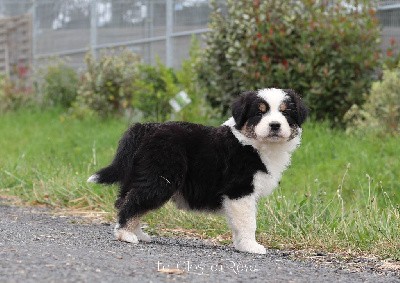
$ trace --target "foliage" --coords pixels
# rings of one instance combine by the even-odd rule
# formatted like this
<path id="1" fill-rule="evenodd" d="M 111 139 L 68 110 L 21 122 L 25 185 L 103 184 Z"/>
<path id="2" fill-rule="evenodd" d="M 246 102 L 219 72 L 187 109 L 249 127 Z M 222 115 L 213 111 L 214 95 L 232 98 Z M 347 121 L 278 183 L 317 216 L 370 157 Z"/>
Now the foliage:
<path id="1" fill-rule="evenodd" d="M 68 66 L 66 62 L 58 60 L 54 62 L 42 70 L 43 82 L 41 86 L 41 90 L 43 93 L 43 97 L 45 104 L 64 107 L 62 108 L 67 108 L 71 106 L 73 101 L 76 99 L 78 87 L 79 79 L 77 74 L 73 68 Z"/>
<path id="2" fill-rule="evenodd" d="M 190 59 L 183 62 L 182 70 L 176 71 L 163 65 L 158 59 L 156 66 L 140 63 L 139 58 L 130 51 L 125 51 L 119 54 L 103 55 L 96 61 L 89 53 L 86 58 L 87 71 L 83 74 L 83 78 L 78 90 L 78 95 L 70 112 L 75 117 L 83 117 L 96 115 L 107 116 L 114 114 L 127 114 L 129 119 L 162 122 L 172 119 L 176 119 L 209 124 L 220 120 L 217 115 L 211 109 L 205 99 L 204 91 L 200 88 L 196 74 L 195 66 L 199 60 L 199 45 L 194 41 Z M 180 90 L 185 90 L 190 96 L 192 103 L 174 116 L 169 102 Z"/>
<path id="3" fill-rule="evenodd" d="M 169 104 L 169 100 L 178 93 L 179 89 L 176 75 L 172 69 L 168 68 L 159 61 L 158 61 L 156 66 L 146 65 L 148 64 L 142 64 L 139 66 L 138 77 L 134 83 L 135 93 L 132 104 L 134 108 L 136 108 L 140 110 L 146 120 L 152 120 L 160 122 L 164 122 L 170 118 L 171 108 Z"/>
<path id="4" fill-rule="evenodd" d="M 384 70 L 382 81 L 377 81 L 372 84 L 371 92 L 368 96 L 365 103 L 360 107 L 357 105 L 353 105 L 351 109 L 345 114 L 345 119 L 348 123 L 347 132 L 359 132 L 372 131 L 378 133 L 400 134 L 400 69 L 387 70 Z"/>
<path id="5" fill-rule="evenodd" d="M 204 89 L 200 85 L 196 71 L 196 67 L 200 61 L 200 49 L 199 42 L 193 37 L 189 59 L 183 61 L 181 69 L 176 71 L 174 69 L 168 68 L 158 60 L 156 66 L 151 66 L 142 63 L 139 67 L 138 76 L 134 83 L 135 89 L 135 94 L 131 105 L 142 113 L 145 120 L 159 121 L 161 122 L 172 119 L 207 124 L 220 123 L 220 117 L 210 106 L 206 101 Z M 186 91 L 192 102 L 177 113 L 172 113 L 172 109 L 169 104 L 169 100 L 175 97 L 181 90 Z"/>
<path id="6" fill-rule="evenodd" d="M 199 41 L 193 36 L 188 59 L 183 61 L 181 69 L 175 72 L 181 87 L 189 96 L 192 102 L 175 115 L 176 120 L 190 121 L 192 122 L 204 124 L 221 124 L 222 116 L 219 110 L 212 108 L 206 98 L 206 91 L 199 82 L 200 81 L 197 72 L 197 68 L 201 63 L 201 49 Z"/>
<path id="7" fill-rule="evenodd" d="M 18 83 L 14 82 L 7 78 L 0 76 L 0 113 L 3 113 L 9 111 L 15 110 L 23 106 L 27 106 L 32 105 L 34 100 L 32 91 L 30 88 L 19 86 Z"/>
<path id="8" fill-rule="evenodd" d="M 324 4 L 320 1 L 307 0 L 295 1 L 241 1 L 228 0 L 227 5 L 228 9 L 226 17 L 215 7 L 210 24 L 211 31 L 206 36 L 207 47 L 204 54 L 203 63 L 199 68 L 200 77 L 208 92 L 208 97 L 214 106 L 221 105 L 226 111 L 233 97 L 243 90 L 269 87 L 290 88 L 294 89 L 304 96 L 316 118 L 321 119 L 341 120 L 344 114 L 353 104 L 363 102 L 364 97 L 360 94 L 365 93 L 369 88 L 372 74 L 379 60 L 378 44 L 380 33 L 372 4 L 368 1 L 356 1 L 353 8 L 342 5 L 343 1 L 338 1 L 334 4 Z"/>
<path id="9" fill-rule="evenodd" d="M 115 113 L 122 114 L 131 107 L 131 102 L 134 92 L 134 80 L 137 78 L 139 57 L 126 49 L 119 54 L 113 52 L 101 54 L 97 61 L 89 52 L 85 58 L 87 69 L 82 77 L 82 81 L 79 87 L 77 99 L 73 104 L 72 113 L 77 116 L 95 112 L 104 117 Z"/>

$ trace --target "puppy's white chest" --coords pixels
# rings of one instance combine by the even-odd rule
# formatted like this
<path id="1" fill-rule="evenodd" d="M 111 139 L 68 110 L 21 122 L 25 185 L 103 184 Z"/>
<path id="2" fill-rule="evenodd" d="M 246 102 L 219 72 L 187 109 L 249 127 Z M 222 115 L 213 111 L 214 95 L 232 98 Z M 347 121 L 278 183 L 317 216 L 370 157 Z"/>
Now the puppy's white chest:
<path id="1" fill-rule="evenodd" d="M 279 180 L 277 180 L 272 176 L 264 172 L 260 171 L 259 171 L 254 175 L 253 179 L 253 183 L 254 189 L 256 195 L 262 197 L 262 196 L 266 196 L 272 193 L 275 188 L 277 187 Z"/>
<path id="2" fill-rule="evenodd" d="M 266 196 L 272 193 L 274 189 L 278 186 L 283 172 L 286 169 L 290 162 L 290 155 L 288 152 L 275 149 L 275 150 L 267 149 L 269 150 L 264 149 L 264 150 L 259 151 L 261 159 L 267 169 L 267 173 L 259 171 L 255 174 L 253 178 L 253 182 L 255 193 L 259 196 Z"/>

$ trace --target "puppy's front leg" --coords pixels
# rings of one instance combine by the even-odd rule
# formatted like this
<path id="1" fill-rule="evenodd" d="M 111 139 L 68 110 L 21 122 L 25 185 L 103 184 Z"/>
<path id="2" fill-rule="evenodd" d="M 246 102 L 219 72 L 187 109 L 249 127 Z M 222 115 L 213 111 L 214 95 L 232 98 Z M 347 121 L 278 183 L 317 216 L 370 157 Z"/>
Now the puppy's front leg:
<path id="1" fill-rule="evenodd" d="M 266 250 L 265 247 L 257 243 L 255 238 L 256 224 L 256 216 L 257 212 L 256 199 L 254 195 L 250 195 L 237 199 L 230 199 L 227 197 L 224 198 L 223 205 L 224 211 L 227 217 L 228 223 L 232 231 L 233 244 L 236 249 L 240 251 L 254 253 L 262 254 L 266 254 Z"/>

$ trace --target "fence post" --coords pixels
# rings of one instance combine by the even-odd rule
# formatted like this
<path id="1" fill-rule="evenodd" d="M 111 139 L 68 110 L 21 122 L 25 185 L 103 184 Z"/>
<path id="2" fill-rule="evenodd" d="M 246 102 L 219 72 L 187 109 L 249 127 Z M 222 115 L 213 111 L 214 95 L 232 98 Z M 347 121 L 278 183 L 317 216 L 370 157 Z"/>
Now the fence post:
<path id="1" fill-rule="evenodd" d="M 169 67 L 173 67 L 173 40 L 172 36 L 173 32 L 173 0 L 166 0 L 166 66 Z"/>
<path id="2" fill-rule="evenodd" d="M 36 52 L 37 54 L 36 45 L 36 20 L 37 16 L 36 14 L 37 4 L 36 0 L 33 0 L 31 10 L 32 8 L 31 19 L 31 42 L 32 48 L 31 46 L 32 58 L 32 64 L 31 68 L 34 69 L 36 62 Z"/>
<path id="3" fill-rule="evenodd" d="M 90 3 L 90 49 L 92 54 L 96 59 L 97 41 L 97 0 L 91 0 Z"/>

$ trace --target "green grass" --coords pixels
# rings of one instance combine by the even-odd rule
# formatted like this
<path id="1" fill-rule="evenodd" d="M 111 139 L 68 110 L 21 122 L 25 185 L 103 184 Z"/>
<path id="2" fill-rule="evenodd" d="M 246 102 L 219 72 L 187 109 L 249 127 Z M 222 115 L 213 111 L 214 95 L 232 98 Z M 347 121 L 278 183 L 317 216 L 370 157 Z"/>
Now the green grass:
<path id="1" fill-rule="evenodd" d="M 397 159 L 400 155 L 399 137 L 378 138 L 374 136 L 347 136 L 343 132 L 329 129 L 325 124 L 307 123 L 304 130 L 303 143 L 293 156 L 292 165 L 285 173 L 280 186 L 273 194 L 260 202 L 258 220 L 258 237 L 261 242 L 271 247 L 374 254 L 383 258 L 400 259 L 400 184 L 399 180 L 400 164 Z M 22 110 L 0 116 L 0 194 L 17 196 L 30 204 L 43 204 L 59 207 L 107 212 L 110 219 L 114 216 L 113 204 L 117 188 L 86 184 L 86 179 L 96 170 L 111 162 L 119 138 L 128 125 L 117 119 L 103 120 L 92 118 L 84 120 L 61 119 L 61 110 L 51 110 L 43 112 L 36 110 Z M 160 210 L 151 213 L 144 219 L 149 225 L 150 232 L 165 234 L 187 234 L 208 238 L 213 237 L 223 242 L 228 241 L 230 234 L 224 219 L 220 216 L 187 213 L 177 210 L 170 204 Z"/>

